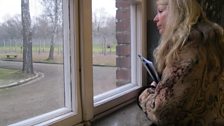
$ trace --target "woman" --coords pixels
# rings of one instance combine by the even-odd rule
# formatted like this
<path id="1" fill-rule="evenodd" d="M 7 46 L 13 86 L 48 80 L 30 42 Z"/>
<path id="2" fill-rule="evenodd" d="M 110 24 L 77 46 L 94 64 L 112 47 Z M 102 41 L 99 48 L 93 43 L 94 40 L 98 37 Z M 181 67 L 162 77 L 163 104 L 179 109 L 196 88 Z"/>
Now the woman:
<path id="1" fill-rule="evenodd" d="M 154 82 L 150 85 L 157 85 L 153 88 L 147 88 L 139 95 L 139 104 L 142 109 L 150 120 L 154 123 L 160 126 L 218 126 L 224 126 L 224 78 L 223 74 L 224 62 L 224 34 L 223 28 L 214 23 L 210 22 L 204 15 L 200 6 L 196 0 L 157 0 L 157 14 L 154 19 L 160 33 L 161 37 L 159 46 L 155 49 L 154 54 L 157 70 L 161 77 L 161 81 L 157 84 Z"/>

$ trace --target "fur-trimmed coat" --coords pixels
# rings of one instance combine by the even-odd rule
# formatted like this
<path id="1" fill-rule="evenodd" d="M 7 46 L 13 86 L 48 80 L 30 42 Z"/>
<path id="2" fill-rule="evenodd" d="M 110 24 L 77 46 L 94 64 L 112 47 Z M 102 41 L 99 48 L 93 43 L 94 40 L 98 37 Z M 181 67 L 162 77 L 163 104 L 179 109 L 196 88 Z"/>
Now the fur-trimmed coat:
<path id="1" fill-rule="evenodd" d="M 213 51 L 217 51 L 215 48 L 221 46 L 216 43 L 218 39 L 216 38 L 218 30 L 211 27 L 206 27 L 209 25 L 206 23 L 202 23 L 194 26 L 189 36 L 187 41 L 183 47 L 178 51 L 179 59 L 172 62 L 172 64 L 166 64 L 164 69 L 161 74 L 161 81 L 157 85 L 155 89 L 147 88 L 140 94 L 139 99 L 139 104 L 142 109 L 146 114 L 149 119 L 156 124 L 160 126 L 224 126 L 224 72 L 220 71 L 223 66 L 216 60 Z M 224 56 L 223 52 L 223 59 L 219 59 L 223 62 Z M 221 36 L 223 36 L 223 28 L 222 30 Z"/>

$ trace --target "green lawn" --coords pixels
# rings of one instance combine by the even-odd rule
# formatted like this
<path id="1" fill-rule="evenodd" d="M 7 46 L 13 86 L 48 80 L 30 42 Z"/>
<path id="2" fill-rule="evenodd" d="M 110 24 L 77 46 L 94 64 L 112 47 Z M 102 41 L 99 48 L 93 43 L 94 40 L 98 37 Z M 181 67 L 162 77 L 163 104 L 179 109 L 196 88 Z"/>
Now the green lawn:
<path id="1" fill-rule="evenodd" d="M 102 53 L 103 51 L 102 45 L 98 44 L 93 44 L 93 53 Z M 110 47 L 112 48 L 105 48 L 106 53 L 110 53 L 115 54 L 116 52 L 116 45 L 115 44 Z"/>
<path id="2" fill-rule="evenodd" d="M 17 73 L 19 70 L 10 69 L 0 68 L 0 79 L 4 79 L 9 77 L 10 76 L 11 76 Z"/>
<path id="3" fill-rule="evenodd" d="M 104 49 L 105 51 L 108 53 L 115 53 L 116 51 L 116 44 L 112 44 L 111 47 L 112 48 L 109 48 L 105 47 L 107 48 L 103 49 L 102 44 L 93 44 L 93 53 L 102 53 Z M 7 46 L 0 46 L 0 52 L 5 52 L 18 53 L 22 53 L 22 49 L 21 46 L 11 46 L 13 47 Z M 32 48 L 33 53 L 42 52 L 49 52 L 50 46 L 51 45 L 46 45 L 43 47 L 44 46 L 33 45 Z M 59 45 L 55 45 L 55 53 L 60 52 L 60 53 L 63 52 L 63 46 Z"/>
<path id="4" fill-rule="evenodd" d="M 16 69 L 12 69 L 0 68 L 0 79 L 1 81 L 8 80 L 18 80 L 29 77 L 29 76 L 33 76 L 31 75 L 23 73 L 21 70 Z"/>
<path id="5" fill-rule="evenodd" d="M 1 46 L 0 47 L 0 51 L 9 52 L 11 52 L 22 53 L 22 49 L 21 46 L 15 46 L 9 47 L 11 46 L 3 46 L 5 47 Z M 47 46 L 42 47 L 35 45 L 32 46 L 32 51 L 35 52 L 49 52 L 50 49 L 50 45 L 45 45 Z M 55 45 L 55 51 L 61 51 L 59 52 L 63 51 L 63 46 Z"/>
<path id="6" fill-rule="evenodd" d="M 112 44 L 111 47 L 112 48 L 108 48 L 102 49 L 102 44 L 93 44 L 93 49 L 92 47 L 93 55 L 93 64 L 96 65 L 110 65 L 114 66 L 116 63 L 116 44 Z M 63 47 L 58 45 L 55 46 L 54 55 L 54 60 L 52 61 L 47 61 L 47 60 L 49 53 L 49 49 L 50 47 L 46 45 L 43 49 L 43 47 L 40 48 L 39 46 L 33 45 L 32 52 L 33 50 L 33 62 L 37 62 L 52 63 L 63 63 Z M 6 46 L 4 47 L 0 46 L 0 60 L 8 60 L 17 61 L 21 61 L 23 60 L 23 56 L 21 48 L 19 46 L 13 47 Z M 12 58 L 10 59 L 5 56 L 8 54 L 13 54 L 18 56 L 16 58 Z M 1 79 L 3 75 L 0 74 L 0 79 Z M 5 77 L 9 75 L 4 75 Z M 3 71 L 2 69 L 0 72 Z"/>
<path id="7" fill-rule="evenodd" d="M 34 75 L 32 74 L 26 74 L 21 71 L 22 70 L 12 69 L 0 68 L 0 86 L 9 84 L 20 81 L 22 80 L 30 77 Z"/>

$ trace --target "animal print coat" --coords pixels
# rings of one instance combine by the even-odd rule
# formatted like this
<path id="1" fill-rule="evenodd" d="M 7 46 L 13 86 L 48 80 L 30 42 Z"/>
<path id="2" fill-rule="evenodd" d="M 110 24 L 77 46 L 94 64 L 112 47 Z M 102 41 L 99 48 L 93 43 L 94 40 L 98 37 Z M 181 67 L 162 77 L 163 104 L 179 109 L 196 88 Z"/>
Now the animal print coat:
<path id="1" fill-rule="evenodd" d="M 213 53 L 211 52 L 214 48 L 212 47 L 213 42 L 207 43 L 201 43 L 203 34 L 211 34 L 210 38 L 214 35 L 216 31 L 214 29 L 206 30 L 202 24 L 194 27 L 188 40 L 187 41 L 185 46 L 179 51 L 180 59 L 175 61 L 171 64 L 166 64 L 164 69 L 161 74 L 161 80 L 158 84 L 155 89 L 147 88 L 140 94 L 139 99 L 139 104 L 142 109 L 146 114 L 149 119 L 156 124 L 160 126 L 224 126 L 224 74 L 219 73 L 220 68 L 215 66 Z M 194 37 L 199 36 L 201 37 Z M 224 59 L 224 53 L 223 56 Z"/>

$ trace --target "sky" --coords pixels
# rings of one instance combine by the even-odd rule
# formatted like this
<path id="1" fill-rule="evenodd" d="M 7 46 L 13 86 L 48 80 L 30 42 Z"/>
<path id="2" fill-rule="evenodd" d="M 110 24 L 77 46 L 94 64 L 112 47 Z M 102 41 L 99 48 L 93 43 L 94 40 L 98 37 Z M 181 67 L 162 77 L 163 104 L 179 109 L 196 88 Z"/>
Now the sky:
<path id="1" fill-rule="evenodd" d="M 21 14 L 21 0 L 0 0 L 0 22 L 3 22 L 5 20 L 10 19 L 8 18 L 15 16 L 13 15 Z M 92 8 L 93 12 L 102 9 L 103 7 L 107 14 L 108 14 L 112 16 L 115 16 L 116 9 L 115 6 L 115 1 L 117 0 L 92 0 Z M 38 2 L 41 0 L 30 0 L 30 9 L 31 17 L 40 15 L 42 10 L 41 9 L 41 4 Z"/>
<path id="2" fill-rule="evenodd" d="M 15 15 L 21 14 L 21 0 L 0 0 L 0 22 L 1 22 L 10 18 L 11 17 L 13 17 Z M 40 10 L 41 6 L 39 2 L 38 1 L 40 0 L 30 0 L 30 9 L 31 17 L 36 15 L 40 15 L 41 13 L 41 8 Z"/>
<path id="3" fill-rule="evenodd" d="M 100 9 L 104 8 L 106 12 L 107 13 L 111 15 L 111 16 L 115 16 L 116 12 L 115 1 L 117 0 L 92 0 L 92 9 L 94 14 L 94 11 L 100 10 Z"/>

